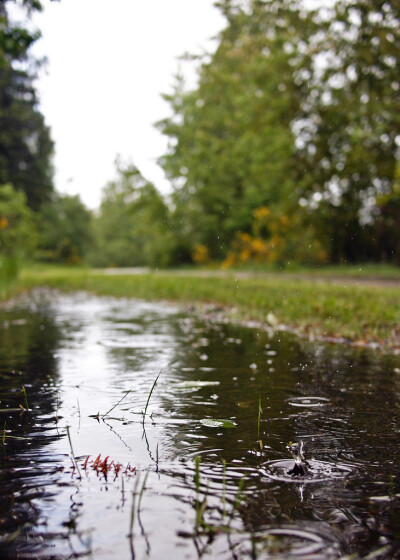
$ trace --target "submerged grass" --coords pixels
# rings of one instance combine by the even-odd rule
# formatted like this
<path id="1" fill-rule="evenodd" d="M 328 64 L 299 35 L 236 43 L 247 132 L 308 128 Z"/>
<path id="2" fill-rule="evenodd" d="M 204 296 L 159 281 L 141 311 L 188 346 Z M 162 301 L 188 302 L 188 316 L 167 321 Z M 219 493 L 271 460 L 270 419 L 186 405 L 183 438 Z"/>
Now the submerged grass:
<path id="1" fill-rule="evenodd" d="M 271 322 L 310 336 L 339 337 L 362 343 L 373 341 L 388 348 L 400 346 L 400 288 L 393 286 L 364 284 L 361 278 L 358 284 L 337 278 L 335 269 L 331 276 L 325 271 L 326 281 L 308 274 L 298 274 L 294 277 L 285 273 L 235 275 L 234 271 L 224 275 L 209 275 L 203 271 L 172 271 L 131 274 L 116 273 L 108 274 L 104 272 L 78 268 L 34 266 L 23 270 L 17 287 L 20 291 L 39 286 L 46 286 L 63 290 L 86 290 L 99 295 L 108 295 L 118 297 L 132 297 L 150 300 L 166 300 L 189 304 L 217 304 L 231 319 L 241 321 L 254 320 L 271 326 Z"/>

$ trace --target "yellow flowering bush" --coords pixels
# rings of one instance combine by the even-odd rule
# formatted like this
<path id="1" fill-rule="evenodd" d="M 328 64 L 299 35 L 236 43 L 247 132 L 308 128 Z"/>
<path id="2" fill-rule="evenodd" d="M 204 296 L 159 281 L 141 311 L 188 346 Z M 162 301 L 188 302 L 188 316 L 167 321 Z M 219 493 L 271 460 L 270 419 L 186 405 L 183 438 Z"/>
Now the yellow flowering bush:
<path id="1" fill-rule="evenodd" d="M 209 253 L 208 248 L 204 245 L 200 244 L 196 244 L 193 252 L 191 256 L 193 260 L 193 261 L 199 264 L 203 264 L 209 261 Z"/>
<path id="2" fill-rule="evenodd" d="M 273 211 L 265 205 L 254 210 L 253 214 L 254 218 L 251 229 L 251 233 L 243 232 L 237 232 L 227 256 L 222 265 L 225 269 L 236 264 L 251 262 L 271 264 L 283 264 L 289 261 L 313 263 L 322 262 L 327 258 L 327 253 L 320 242 L 316 239 L 310 226 L 306 225 L 299 219 L 297 214 L 292 217 L 278 211 Z"/>

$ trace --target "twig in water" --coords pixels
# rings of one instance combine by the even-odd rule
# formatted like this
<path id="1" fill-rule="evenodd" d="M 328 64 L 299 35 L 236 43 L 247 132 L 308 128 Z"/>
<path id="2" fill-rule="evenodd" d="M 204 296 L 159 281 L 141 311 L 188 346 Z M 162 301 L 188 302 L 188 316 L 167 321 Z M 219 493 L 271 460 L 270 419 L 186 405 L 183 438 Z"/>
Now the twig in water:
<path id="1" fill-rule="evenodd" d="M 156 451 L 156 471 L 158 474 L 159 468 L 159 445 L 157 442 Z"/>
<path id="2" fill-rule="evenodd" d="M 153 384 L 149 393 L 145 407 L 143 414 L 143 423 L 144 421 L 149 403 L 151 396 L 157 382 L 162 370 L 161 369 L 153 383 Z"/>
<path id="3" fill-rule="evenodd" d="M 122 473 L 121 476 L 121 486 L 122 502 L 122 506 L 124 506 L 125 500 L 125 495 L 124 478 Z"/>
<path id="4" fill-rule="evenodd" d="M 226 495 L 225 497 L 226 491 L 226 460 L 224 459 L 222 459 L 223 471 L 223 493 L 222 497 L 223 511 L 223 518 L 225 518 L 226 510 Z"/>
<path id="5" fill-rule="evenodd" d="M 194 480 L 196 487 L 196 493 L 197 497 L 198 497 L 200 490 L 200 458 L 197 454 L 195 457 L 195 473 Z"/>
<path id="6" fill-rule="evenodd" d="M 100 416 L 103 418 L 109 415 L 109 413 L 117 407 L 126 397 L 132 390 L 128 390 L 123 396 L 113 407 L 104 414 Z"/>
<path id="7" fill-rule="evenodd" d="M 137 513 L 138 521 L 140 525 L 142 533 L 143 535 L 144 533 L 144 531 L 143 526 L 141 522 L 140 515 L 140 510 L 141 502 L 145 488 L 145 487 L 149 473 L 149 470 L 147 470 L 146 473 L 141 490 L 140 490 L 138 502 L 137 507 Z"/>
<path id="8" fill-rule="evenodd" d="M 59 416 L 59 394 L 57 393 L 56 410 L 56 415 L 55 419 L 57 425 L 58 424 Z"/>
<path id="9" fill-rule="evenodd" d="M 132 541 L 133 537 L 133 532 L 135 517 L 135 504 L 137 492 L 138 484 L 139 486 L 140 476 L 140 472 L 137 472 L 137 476 L 133 490 L 132 495 L 132 503 L 131 510 L 130 523 L 130 527 L 128 536 Z"/>
<path id="10" fill-rule="evenodd" d="M 75 467 L 76 467 L 79 477 L 80 478 L 82 478 L 80 470 L 78 464 L 75 459 L 75 455 L 73 449 L 72 442 L 69 429 L 70 428 L 67 424 L 66 429 L 68 438 L 70 446 L 72 459 Z"/>
<path id="11" fill-rule="evenodd" d="M 130 521 L 129 531 L 128 536 L 130 545 L 131 555 L 131 559 L 134 560 L 135 558 L 134 542 L 133 539 L 134 535 L 133 528 L 134 530 L 135 512 L 135 505 L 137 490 L 139 484 L 140 476 L 139 471 L 136 476 L 137 476 L 135 484 L 132 493 L 132 501 Z"/>

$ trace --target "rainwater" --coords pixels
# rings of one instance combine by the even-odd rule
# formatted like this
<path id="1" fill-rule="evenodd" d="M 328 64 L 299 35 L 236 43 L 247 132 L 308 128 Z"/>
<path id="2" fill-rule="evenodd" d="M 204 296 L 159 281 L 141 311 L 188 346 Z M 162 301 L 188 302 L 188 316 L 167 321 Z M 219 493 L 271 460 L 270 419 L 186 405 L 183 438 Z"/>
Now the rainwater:
<path id="1" fill-rule="evenodd" d="M 365 349 L 306 341 L 289 334 L 240 327 L 168 305 L 99 297 L 82 293 L 65 295 L 38 290 L 0 309 L 0 559 L 63 559 L 68 558 L 121 559 L 273 559 L 400 558 L 400 357 Z M 306 476 L 290 476 L 294 462 L 287 448 L 289 442 L 303 442 L 310 469 Z"/>

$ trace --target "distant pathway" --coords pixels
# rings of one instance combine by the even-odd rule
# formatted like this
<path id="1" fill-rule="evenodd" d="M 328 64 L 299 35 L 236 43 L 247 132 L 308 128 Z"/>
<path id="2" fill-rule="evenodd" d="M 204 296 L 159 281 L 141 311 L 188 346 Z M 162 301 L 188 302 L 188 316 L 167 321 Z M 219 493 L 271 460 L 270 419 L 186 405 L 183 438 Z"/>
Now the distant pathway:
<path id="1" fill-rule="evenodd" d="M 335 284 L 344 286 L 349 285 L 372 286 L 383 287 L 400 288 L 400 274 L 399 277 L 344 275 L 327 275 L 315 273 L 294 273 L 284 272 L 280 273 L 270 272 L 255 272 L 224 270 L 179 270 L 179 269 L 155 271 L 151 269 L 143 267 L 137 267 L 133 268 L 120 268 L 98 269 L 93 271 L 97 273 L 99 272 L 108 275 L 133 275 L 150 273 L 159 274 L 157 273 L 185 276 L 213 278 L 223 277 L 244 278 L 249 278 L 264 277 L 274 279 L 282 278 L 295 281 L 306 281 L 320 283 Z"/>

